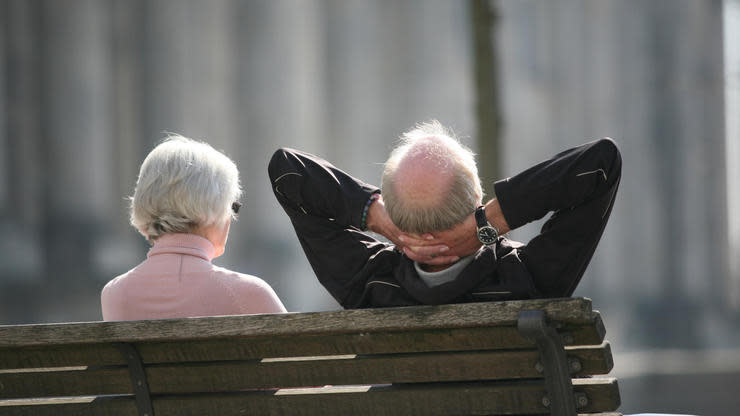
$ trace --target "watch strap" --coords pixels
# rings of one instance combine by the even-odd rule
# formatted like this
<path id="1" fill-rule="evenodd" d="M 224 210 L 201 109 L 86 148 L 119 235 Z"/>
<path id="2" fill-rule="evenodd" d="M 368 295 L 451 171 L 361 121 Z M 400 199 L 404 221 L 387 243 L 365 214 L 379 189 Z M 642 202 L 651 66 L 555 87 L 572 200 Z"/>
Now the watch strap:
<path id="1" fill-rule="evenodd" d="M 476 207 L 475 214 L 476 224 L 478 228 L 484 227 L 485 226 L 490 225 L 487 219 L 485 211 L 485 207 L 482 205 L 477 208 Z"/>

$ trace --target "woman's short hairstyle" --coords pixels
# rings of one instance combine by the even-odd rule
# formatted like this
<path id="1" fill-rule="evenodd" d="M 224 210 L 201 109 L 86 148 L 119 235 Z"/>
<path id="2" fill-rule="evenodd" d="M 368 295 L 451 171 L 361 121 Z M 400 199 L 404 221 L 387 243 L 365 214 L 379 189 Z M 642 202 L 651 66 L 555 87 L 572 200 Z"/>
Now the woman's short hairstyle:
<path id="1" fill-rule="evenodd" d="M 231 207 L 241 195 L 238 169 L 232 160 L 206 143 L 197 141 L 178 135 L 170 135 L 150 152 L 141 166 L 134 194 L 131 198 L 130 215 L 131 224 L 151 243 L 163 234 L 172 233 L 187 233 L 193 231 L 195 227 L 222 224 L 233 215 Z"/>
<path id="2" fill-rule="evenodd" d="M 480 205 L 483 195 L 474 155 L 472 151 L 460 143 L 456 137 L 437 120 L 418 125 L 401 136 L 399 145 L 392 151 L 385 165 L 382 177 L 381 190 L 388 215 L 395 225 L 404 232 L 424 233 L 444 230 L 451 228 L 460 223 Z M 398 192 L 395 176 L 401 162 L 411 152 L 424 152 L 426 156 L 438 160 L 442 168 L 452 175 L 452 182 L 447 194 L 441 196 L 440 202 L 433 204 L 421 204 L 416 201 L 403 200 L 403 193 Z"/>

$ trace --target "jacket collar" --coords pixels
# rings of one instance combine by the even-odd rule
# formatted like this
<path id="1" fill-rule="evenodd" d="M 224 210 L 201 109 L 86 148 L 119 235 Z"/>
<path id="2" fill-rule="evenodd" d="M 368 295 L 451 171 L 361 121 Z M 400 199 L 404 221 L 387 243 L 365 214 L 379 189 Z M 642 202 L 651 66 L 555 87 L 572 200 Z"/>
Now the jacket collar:
<path id="1" fill-rule="evenodd" d="M 430 287 L 420 278 L 413 261 L 404 255 L 398 265 L 400 272 L 396 274 L 397 281 L 407 292 L 421 304 L 438 304 L 455 303 L 464 301 L 464 296 L 492 275 L 497 273 L 499 265 L 498 260 L 510 253 L 522 244 L 501 238 L 494 245 L 481 247 L 473 256 L 473 260 L 466 264 L 453 280 Z"/>
<path id="2" fill-rule="evenodd" d="M 215 248 L 211 242 L 205 238 L 194 234 L 175 233 L 173 234 L 166 234 L 159 237 L 147 254 L 147 258 L 162 254 L 183 254 L 198 257 L 210 262 L 213 258 L 215 254 Z"/>

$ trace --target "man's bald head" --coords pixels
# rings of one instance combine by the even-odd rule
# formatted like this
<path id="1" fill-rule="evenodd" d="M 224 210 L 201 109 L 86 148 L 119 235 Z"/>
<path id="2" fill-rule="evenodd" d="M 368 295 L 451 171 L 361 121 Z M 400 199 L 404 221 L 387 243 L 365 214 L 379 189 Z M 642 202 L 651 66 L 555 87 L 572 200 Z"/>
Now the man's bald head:
<path id="1" fill-rule="evenodd" d="M 463 221 L 482 201 L 482 192 L 473 153 L 463 145 L 437 121 L 419 125 L 402 136 L 400 145 L 394 149 L 385 165 L 382 180 L 382 192 L 388 214 L 395 225 L 405 232 L 425 233 L 449 229 Z"/>

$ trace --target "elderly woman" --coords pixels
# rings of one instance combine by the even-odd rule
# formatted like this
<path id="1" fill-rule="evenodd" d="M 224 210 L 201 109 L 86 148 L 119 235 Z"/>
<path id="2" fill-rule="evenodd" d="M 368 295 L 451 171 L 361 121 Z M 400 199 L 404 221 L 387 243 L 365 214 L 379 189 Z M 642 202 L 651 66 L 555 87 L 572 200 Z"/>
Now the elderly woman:
<path id="1" fill-rule="evenodd" d="M 235 218 L 240 206 L 237 201 L 241 194 L 237 167 L 230 159 L 207 144 L 176 135 L 169 137 L 148 154 L 142 165 L 131 204 L 131 223 L 152 245 L 146 260 L 131 270 L 109 282 L 101 293 L 103 320 L 130 320 L 222 315 L 287 312 L 285 308 L 271 287 L 260 278 L 235 272 L 214 265 L 210 262 L 224 253 L 231 222 Z"/>

